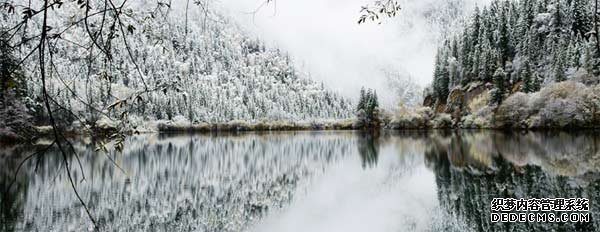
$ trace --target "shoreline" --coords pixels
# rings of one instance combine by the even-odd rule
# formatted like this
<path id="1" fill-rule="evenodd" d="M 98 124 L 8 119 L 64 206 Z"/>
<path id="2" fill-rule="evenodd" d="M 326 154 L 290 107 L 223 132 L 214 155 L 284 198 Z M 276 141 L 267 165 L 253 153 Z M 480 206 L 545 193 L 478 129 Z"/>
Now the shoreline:
<path id="1" fill-rule="evenodd" d="M 364 132 L 369 133 L 392 132 L 438 132 L 442 131 L 446 132 L 467 131 L 491 131 L 496 132 L 519 133 L 538 132 L 536 133 L 553 132 L 564 132 L 568 133 L 589 132 L 600 132 L 600 127 L 592 128 L 537 128 L 531 129 L 509 128 L 389 128 L 385 127 L 377 128 L 356 128 L 354 127 L 348 128 L 328 127 L 316 128 L 290 127 L 282 128 L 262 128 L 258 129 L 240 128 L 224 128 L 216 126 L 210 128 L 198 128 L 194 127 L 184 128 L 173 128 L 151 131 L 145 131 L 129 132 L 125 133 L 126 137 L 137 135 L 150 135 L 173 134 L 198 134 L 241 133 L 298 132 Z M 51 135 L 45 134 L 32 139 L 22 140 L 0 140 L 0 145 L 33 144 L 37 141 L 48 141 L 53 139 Z M 103 134 L 75 133 L 71 131 L 66 133 L 65 138 L 85 137 L 97 139 L 110 139 L 111 135 Z"/>
<path id="2" fill-rule="evenodd" d="M 149 127 L 141 129 L 133 129 L 122 133 L 126 136 L 130 136 L 138 134 L 199 134 L 222 133 L 257 132 L 263 132 L 326 131 L 351 131 L 374 132 L 393 132 L 397 131 L 401 132 L 424 131 L 492 131 L 521 133 L 532 132 L 600 132 L 600 126 L 588 127 L 574 127 L 570 126 L 564 127 L 517 128 L 513 127 L 504 127 L 500 128 L 488 127 L 476 128 L 447 125 L 439 127 L 433 126 L 430 122 L 423 126 L 408 126 L 404 127 L 395 125 L 393 121 L 387 123 L 383 126 L 371 128 L 367 128 L 359 126 L 354 119 L 344 119 L 340 120 L 334 120 L 306 122 L 291 122 L 277 121 L 268 123 L 266 122 L 258 122 L 250 123 L 238 121 L 234 121 L 229 123 L 203 123 L 195 124 L 166 121 L 148 123 Z M 88 137 L 96 139 L 110 139 L 112 135 L 118 131 L 116 127 L 108 127 L 106 128 L 96 128 L 95 130 L 70 128 L 63 131 L 66 138 L 83 137 Z M 53 140 L 52 128 L 48 126 L 34 127 L 37 133 L 34 137 L 18 139 L 0 137 L 0 145 L 27 144 L 34 144 L 39 140 Z"/>

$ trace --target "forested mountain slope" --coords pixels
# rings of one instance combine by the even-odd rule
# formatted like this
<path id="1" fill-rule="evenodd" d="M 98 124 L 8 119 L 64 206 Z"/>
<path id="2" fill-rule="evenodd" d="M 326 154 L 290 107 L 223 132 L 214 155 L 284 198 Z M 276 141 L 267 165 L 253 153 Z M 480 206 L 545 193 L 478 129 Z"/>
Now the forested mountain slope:
<path id="1" fill-rule="evenodd" d="M 108 115 L 118 118 L 126 111 L 127 118 L 132 121 L 140 121 L 184 118 L 191 122 L 227 122 L 233 120 L 308 120 L 350 117 L 350 102 L 309 79 L 307 74 L 296 70 L 287 55 L 275 49 L 267 48 L 259 41 L 249 37 L 225 17 L 206 8 L 202 1 L 197 5 L 183 1 L 163 2 L 138 0 L 125 2 L 118 17 L 112 12 L 103 15 L 104 1 L 92 1 L 86 6 L 74 1 L 63 2 L 60 7 L 49 12 L 50 59 L 46 64 L 50 95 L 57 106 L 57 114 L 61 117 L 92 124 Z M 28 59 L 23 72 L 28 79 L 26 103 L 32 111 L 41 112 L 41 85 L 38 78 L 31 78 L 39 75 L 37 59 Z M 29 43 L 25 39 L 36 34 L 36 26 L 23 31 L 26 36 L 15 35 L 10 40 L 11 45 L 20 44 L 13 52 L 18 59 L 25 58 L 36 45 L 34 36 Z M 6 25 L 14 25 L 22 20 L 21 15 L 17 13 L 3 15 Z M 89 33 L 100 36 L 101 45 L 96 46 Z M 125 25 L 126 31 L 112 30 L 116 24 Z M 28 5 L 28 1 L 16 1 L 15 5 Z M 81 23 L 86 15 L 90 15 L 86 24 Z M 38 23 L 39 18 L 32 17 L 33 23 Z"/>
<path id="2" fill-rule="evenodd" d="M 445 41 L 437 53 L 434 80 L 431 87 L 426 91 L 424 105 L 434 108 L 434 112 L 451 114 L 457 124 L 464 123 L 465 116 L 478 113 L 482 114 L 503 113 L 503 104 L 521 104 L 525 115 L 511 116 L 507 120 L 524 120 L 525 126 L 532 126 L 537 119 L 531 116 L 550 118 L 556 116 L 547 111 L 556 111 L 575 115 L 585 114 L 598 108 L 592 88 L 600 82 L 600 46 L 596 32 L 598 23 L 597 3 L 593 0 L 522 0 L 518 1 L 496 0 L 491 5 L 475 11 L 463 31 Z M 577 84 L 552 84 L 565 81 L 578 82 L 591 87 L 581 86 Z M 565 94 L 575 92 L 592 95 L 580 96 Z M 577 105 L 568 109 L 558 105 Z M 535 93 L 545 87 L 550 88 L 540 93 Z M 578 105 L 575 100 L 587 103 Z M 505 106 L 513 110 L 519 107 Z M 515 100 L 515 94 L 522 99 Z M 540 104 L 528 104 L 527 100 L 532 102 Z M 543 116 L 539 112 L 549 113 Z M 509 97 L 509 102 L 502 104 Z"/>

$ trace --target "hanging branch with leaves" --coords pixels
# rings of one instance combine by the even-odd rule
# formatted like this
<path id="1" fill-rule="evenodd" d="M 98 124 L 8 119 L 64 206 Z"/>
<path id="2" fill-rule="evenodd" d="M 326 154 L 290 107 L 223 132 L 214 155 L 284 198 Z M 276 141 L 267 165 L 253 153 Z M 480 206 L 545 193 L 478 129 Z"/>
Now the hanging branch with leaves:
<path id="1" fill-rule="evenodd" d="M 401 9 L 401 7 L 398 1 L 392 0 L 377 0 L 373 4 L 362 6 L 360 13 L 362 15 L 359 17 L 358 24 L 362 24 L 368 22 L 368 21 L 382 23 L 381 19 L 385 17 L 390 18 L 395 17 Z"/>

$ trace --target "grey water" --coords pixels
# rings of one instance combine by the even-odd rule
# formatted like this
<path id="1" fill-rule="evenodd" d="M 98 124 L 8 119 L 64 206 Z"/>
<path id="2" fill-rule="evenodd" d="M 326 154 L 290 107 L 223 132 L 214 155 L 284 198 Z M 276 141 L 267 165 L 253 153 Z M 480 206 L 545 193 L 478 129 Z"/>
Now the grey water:
<path id="1" fill-rule="evenodd" d="M 330 231 L 334 232 L 373 231 L 377 232 L 430 231 L 599 231 L 600 171 L 600 132 L 571 132 L 515 133 L 484 131 L 426 131 L 369 133 L 353 131 L 316 131 L 310 132 L 238 133 L 234 134 L 162 134 L 138 135 L 127 138 L 123 151 L 115 151 L 109 142 L 107 151 L 98 148 L 100 143 L 88 138 L 77 139 L 73 144 L 77 155 L 68 155 L 69 167 L 75 184 L 101 231 L 240 231 L 261 232 Z M 93 231 L 93 225 L 76 197 L 69 181 L 62 157 L 55 148 L 25 163 L 15 178 L 15 173 L 22 159 L 43 146 L 3 146 L 0 150 L 0 231 Z M 527 198 L 586 198 L 590 200 L 590 222 L 496 223 L 490 220 L 490 201 L 498 197 Z"/>

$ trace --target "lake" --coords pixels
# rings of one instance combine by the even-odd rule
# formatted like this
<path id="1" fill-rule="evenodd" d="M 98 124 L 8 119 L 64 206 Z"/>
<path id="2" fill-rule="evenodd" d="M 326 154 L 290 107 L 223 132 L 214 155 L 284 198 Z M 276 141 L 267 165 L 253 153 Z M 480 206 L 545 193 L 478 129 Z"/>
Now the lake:
<path id="1" fill-rule="evenodd" d="M 600 231 L 599 205 L 600 195 L 600 132 L 568 133 L 564 132 L 516 133 L 459 130 L 367 133 L 354 131 L 324 131 L 187 135 L 167 134 L 138 135 L 127 138 L 122 152 L 96 150 L 98 142 L 88 139 L 81 139 L 73 143 L 80 159 L 69 155 L 71 173 L 78 190 L 102 230 L 111 231 L 188 231 L 313 232 L 326 231 L 337 232 L 372 231 L 378 232 L 427 231 Z M 75 195 L 68 180 L 62 157 L 56 150 L 50 150 L 41 158 L 25 163 L 12 187 L 8 189 L 20 161 L 35 149 L 29 147 L 4 147 L 0 152 L 0 187 L 1 193 L 0 231 L 90 231 L 93 227 Z M 585 198 L 589 200 L 589 222 L 553 222 L 511 223 L 491 222 L 491 203 L 494 198 Z"/>

